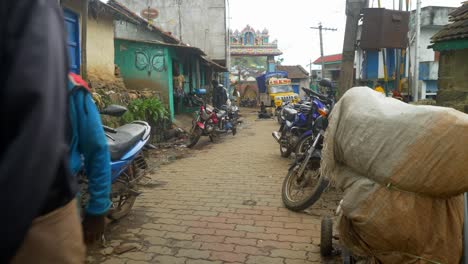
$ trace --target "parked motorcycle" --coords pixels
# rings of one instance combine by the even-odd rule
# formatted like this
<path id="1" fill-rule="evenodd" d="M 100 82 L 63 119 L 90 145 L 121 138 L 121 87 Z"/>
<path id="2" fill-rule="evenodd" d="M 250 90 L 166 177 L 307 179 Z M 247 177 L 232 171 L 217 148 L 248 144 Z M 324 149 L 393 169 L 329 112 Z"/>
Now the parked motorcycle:
<path id="1" fill-rule="evenodd" d="M 280 145 L 281 157 L 289 157 L 292 152 L 294 152 L 298 155 L 302 155 L 305 151 L 305 144 L 309 142 L 312 138 L 312 132 L 311 128 L 314 121 L 321 115 L 321 111 L 326 108 L 323 102 L 317 98 L 312 94 L 312 90 L 302 87 L 303 91 L 310 97 L 310 102 L 306 101 L 294 105 L 288 104 L 283 107 L 280 116 L 282 122 L 279 131 L 274 131 L 272 134 Z"/>
<path id="2" fill-rule="evenodd" d="M 199 140 L 202 136 L 208 136 L 212 142 L 216 136 L 217 136 L 215 130 L 217 128 L 219 120 L 217 115 L 214 110 L 214 108 L 208 105 L 204 104 L 205 105 L 201 105 L 199 111 L 197 111 L 194 118 L 192 122 L 192 128 L 190 132 L 188 145 L 186 146 L 190 148 L 196 145 Z"/>
<path id="3" fill-rule="evenodd" d="M 130 212 L 137 197 L 140 193 L 137 190 L 137 182 L 143 177 L 148 166 L 142 151 L 155 147 L 149 143 L 151 128 L 147 122 L 141 121 L 134 121 L 134 122 L 115 128 L 104 126 L 108 144 L 111 160 L 111 179 L 112 183 L 111 196 L 112 205 L 109 211 L 108 217 L 115 220 L 122 218 Z M 89 198 L 87 190 L 87 185 L 88 181 L 83 170 L 79 177 L 81 200 L 82 206 L 86 205 Z M 117 117 L 121 116 L 128 110 L 124 107 L 116 105 L 111 105 L 101 111 L 101 115 L 107 115 Z"/>
<path id="4" fill-rule="evenodd" d="M 325 131 L 328 125 L 328 117 L 333 108 L 335 101 L 331 96 L 325 96 L 310 90 L 309 93 L 317 100 L 321 101 L 324 107 L 319 110 L 320 116 L 314 120 L 312 130 L 311 144 L 307 148 L 306 152 L 302 155 L 298 156 L 295 161 L 290 167 L 283 183 L 282 192 L 282 198 L 283 202 L 287 208 L 293 211 L 298 211 L 303 210 L 314 204 L 319 198 L 330 182 L 326 177 L 320 177 L 320 170 L 321 152 L 323 145 L 323 139 Z M 331 82 L 327 80 L 322 80 L 321 85 L 327 87 L 332 88 Z"/>
<path id="5" fill-rule="evenodd" d="M 237 132 L 237 126 L 239 122 L 238 120 L 239 116 L 239 109 L 237 106 L 231 105 L 222 105 L 221 110 L 217 111 L 218 118 L 220 119 L 219 126 L 219 130 L 222 131 L 226 132 L 231 131 L 234 136 Z"/>

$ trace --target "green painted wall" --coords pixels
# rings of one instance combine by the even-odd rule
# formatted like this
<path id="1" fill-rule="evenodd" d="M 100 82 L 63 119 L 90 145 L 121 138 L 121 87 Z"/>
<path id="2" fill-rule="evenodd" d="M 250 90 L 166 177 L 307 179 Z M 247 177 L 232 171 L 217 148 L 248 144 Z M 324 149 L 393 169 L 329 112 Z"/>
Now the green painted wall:
<path id="1" fill-rule="evenodd" d="M 167 47 L 155 44 L 145 43 L 140 42 L 115 39 L 115 63 L 120 68 L 120 72 L 127 88 L 135 90 L 151 90 L 159 93 L 163 102 L 168 108 L 171 114 L 171 118 L 174 118 L 173 86 L 172 73 L 172 58 L 170 55 L 171 51 Z"/>

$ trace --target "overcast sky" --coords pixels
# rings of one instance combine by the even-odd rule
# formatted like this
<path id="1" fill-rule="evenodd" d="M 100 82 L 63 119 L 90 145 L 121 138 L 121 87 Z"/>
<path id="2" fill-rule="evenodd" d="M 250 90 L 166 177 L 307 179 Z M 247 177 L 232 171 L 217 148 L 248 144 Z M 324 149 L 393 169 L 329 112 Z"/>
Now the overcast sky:
<path id="1" fill-rule="evenodd" d="M 309 64 L 309 60 L 315 61 L 320 55 L 319 35 L 318 30 L 309 29 L 312 26 L 317 26 L 320 21 L 324 27 L 337 28 L 337 32 L 331 32 L 324 31 L 324 55 L 342 53 L 345 22 L 345 0 L 289 0 L 285 1 L 275 0 L 228 0 L 230 7 L 230 26 L 233 30 L 237 29 L 242 30 L 248 23 L 256 30 L 263 30 L 265 27 L 269 29 L 272 40 L 278 39 L 279 48 L 283 51 L 284 65 L 295 65 L 299 64 L 305 67 Z M 422 7 L 432 5 L 457 7 L 461 5 L 462 0 L 422 0 Z M 393 9 L 393 0 L 382 0 L 382 7 Z M 374 3 L 374 7 L 377 7 L 377 0 L 369 0 L 370 4 Z M 412 9 L 415 9 L 416 0 L 412 0 Z M 398 7 L 398 0 L 395 0 L 396 9 Z"/>

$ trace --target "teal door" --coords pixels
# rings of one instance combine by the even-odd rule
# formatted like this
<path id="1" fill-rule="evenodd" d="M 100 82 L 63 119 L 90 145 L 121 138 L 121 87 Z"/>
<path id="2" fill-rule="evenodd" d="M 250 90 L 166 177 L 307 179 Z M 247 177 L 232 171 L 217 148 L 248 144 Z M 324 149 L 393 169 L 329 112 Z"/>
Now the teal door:
<path id="1" fill-rule="evenodd" d="M 79 16 L 74 12 L 64 8 L 65 26 L 67 33 L 67 44 L 69 57 L 69 61 L 70 71 L 80 75 L 80 65 L 81 61 L 80 50 L 80 34 Z"/>

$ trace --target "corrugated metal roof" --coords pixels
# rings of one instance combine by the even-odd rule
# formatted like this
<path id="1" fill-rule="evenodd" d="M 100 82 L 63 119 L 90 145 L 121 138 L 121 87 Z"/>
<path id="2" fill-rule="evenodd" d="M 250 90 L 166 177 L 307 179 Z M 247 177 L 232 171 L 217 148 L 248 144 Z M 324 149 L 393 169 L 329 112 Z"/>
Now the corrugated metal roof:
<path id="1" fill-rule="evenodd" d="M 431 38 L 431 42 L 434 43 L 445 41 L 463 39 L 468 39 L 468 1 L 465 1 L 462 6 L 458 8 L 450 14 L 450 20 L 452 23 L 447 25 L 441 30 L 437 33 Z"/>

